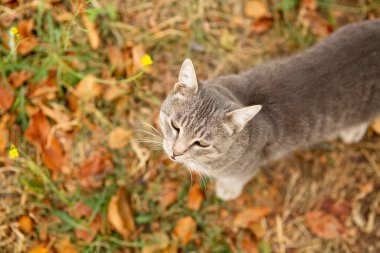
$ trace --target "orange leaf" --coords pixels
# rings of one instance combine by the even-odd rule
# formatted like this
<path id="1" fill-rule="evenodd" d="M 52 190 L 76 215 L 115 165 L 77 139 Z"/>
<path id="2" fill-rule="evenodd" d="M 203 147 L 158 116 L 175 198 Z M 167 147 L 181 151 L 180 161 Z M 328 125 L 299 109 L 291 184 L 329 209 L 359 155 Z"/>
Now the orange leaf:
<path id="1" fill-rule="evenodd" d="M 92 242 L 95 237 L 102 227 L 102 219 L 100 215 L 98 214 L 92 222 L 89 227 L 89 231 L 81 229 L 82 228 L 77 227 L 75 231 L 76 237 L 79 239 L 81 239 L 88 243 Z"/>
<path id="2" fill-rule="evenodd" d="M 40 110 L 32 116 L 28 127 L 25 132 L 24 137 L 38 148 L 42 154 L 43 159 L 46 166 L 52 170 L 56 170 L 60 168 L 64 163 L 64 156 L 62 148 L 59 143 L 57 138 L 53 135 L 49 139 L 50 125 L 44 114 Z M 51 142 L 47 145 L 49 140 Z"/>
<path id="3" fill-rule="evenodd" d="M 38 44 L 37 38 L 33 35 L 34 23 L 33 19 L 28 19 L 30 20 L 22 20 L 18 25 L 18 29 L 21 39 L 17 48 L 17 50 L 18 54 L 23 55 L 29 54 Z"/>
<path id="4" fill-rule="evenodd" d="M 75 89 L 76 93 L 75 93 L 78 97 L 82 99 L 87 100 L 97 97 L 101 95 L 102 89 L 101 85 L 100 85 L 96 82 L 96 78 L 93 74 L 88 74 L 79 82 Z"/>
<path id="5" fill-rule="evenodd" d="M 116 127 L 115 129 L 111 131 L 108 137 L 108 146 L 113 149 L 120 149 L 125 147 L 131 139 L 132 135 L 131 131 L 125 129 L 121 127 Z"/>
<path id="6" fill-rule="evenodd" d="M 333 27 L 324 19 L 317 13 L 308 9 L 302 9 L 299 13 L 299 19 L 304 27 L 309 28 L 313 34 L 323 37 L 328 35 L 333 31 Z"/>
<path id="7" fill-rule="evenodd" d="M 7 110 L 12 106 L 14 99 L 14 91 L 9 88 L 7 88 L 3 85 L 5 84 L 0 84 L 0 113 L 1 111 L 3 112 Z"/>
<path id="8" fill-rule="evenodd" d="M 54 248 L 56 249 L 57 253 L 78 253 L 78 252 L 72 245 L 69 239 L 65 238 L 61 240 L 54 244 Z"/>
<path id="9" fill-rule="evenodd" d="M 178 196 L 179 188 L 179 182 L 175 181 L 170 181 L 172 182 L 165 182 L 162 187 L 162 191 L 160 197 L 160 203 L 163 208 L 164 209 L 176 201 Z"/>
<path id="10" fill-rule="evenodd" d="M 251 237 L 248 233 L 245 233 L 242 240 L 241 244 L 242 250 L 243 253 L 259 253 L 257 246 L 253 241 Z"/>
<path id="11" fill-rule="evenodd" d="M 262 18 L 261 18 L 252 22 L 251 27 L 251 31 L 252 31 L 259 34 L 263 33 L 269 30 L 272 26 L 273 22 L 273 18 L 268 17 L 264 17 Z"/>
<path id="12" fill-rule="evenodd" d="M 380 135 L 380 118 L 378 118 L 372 123 L 371 127 L 373 131 L 379 135 Z"/>
<path id="13" fill-rule="evenodd" d="M 266 216 L 271 213 L 270 209 L 266 207 L 253 207 L 245 209 L 237 214 L 234 220 L 234 227 L 237 228 L 247 228 L 251 222 L 253 222 L 265 217 Z"/>
<path id="14" fill-rule="evenodd" d="M 246 16 L 251 17 L 257 19 L 264 17 L 268 15 L 268 8 L 266 4 L 264 2 L 256 0 L 251 0 L 246 3 L 244 11 Z"/>
<path id="15" fill-rule="evenodd" d="M 128 239 L 132 234 L 135 230 L 135 226 L 133 218 L 132 209 L 129 202 L 129 195 L 128 197 L 125 187 L 120 187 L 116 195 L 112 197 L 109 203 L 108 208 L 108 221 L 116 231 L 122 235 L 124 239 Z"/>
<path id="16" fill-rule="evenodd" d="M 196 230 L 196 223 L 192 217 L 191 216 L 187 216 L 178 220 L 173 231 L 173 236 L 177 238 L 181 241 L 182 245 L 185 246 L 189 243 L 192 238 L 194 233 Z"/>
<path id="17" fill-rule="evenodd" d="M 18 222 L 20 230 L 27 234 L 31 233 L 33 229 L 34 225 L 32 220 L 29 216 L 25 215 L 24 215 L 20 217 Z"/>
<path id="18" fill-rule="evenodd" d="M 28 251 L 28 253 L 48 253 L 49 251 L 48 249 L 42 246 L 39 246 L 35 248 Z"/>
<path id="19" fill-rule="evenodd" d="M 326 213 L 322 211 L 312 211 L 307 213 L 305 217 L 305 221 L 311 232 L 320 237 L 324 239 L 333 239 L 337 237 L 344 232 L 345 229 L 343 224 L 336 218 L 332 215 Z"/>
<path id="20" fill-rule="evenodd" d="M 84 162 L 80 169 L 80 182 L 82 186 L 92 188 L 97 188 L 101 186 L 104 178 L 106 175 L 112 172 L 114 167 L 110 156 L 97 154 L 92 158 Z"/>
<path id="21" fill-rule="evenodd" d="M 110 45 L 108 45 L 106 49 L 107 49 L 107 53 L 109 61 L 111 65 L 115 70 L 116 74 L 119 75 L 123 74 L 123 73 L 125 69 L 125 63 L 124 56 L 120 48 Z"/>
<path id="22" fill-rule="evenodd" d="M 81 16 L 83 24 L 85 27 L 87 31 L 86 32 L 92 49 L 96 50 L 97 49 L 100 47 L 100 39 L 96 26 L 93 21 L 92 22 L 84 12 Z"/>
<path id="23" fill-rule="evenodd" d="M 8 77 L 8 81 L 11 86 L 15 89 L 16 89 L 19 87 L 27 80 L 31 77 L 31 73 L 24 70 L 23 71 L 17 72 L 12 72 Z"/>
<path id="24" fill-rule="evenodd" d="M 191 209 L 192 210 L 198 210 L 200 207 L 202 203 L 204 197 L 203 196 L 200 185 L 199 184 L 195 184 L 190 190 L 188 199 L 187 204 L 187 208 Z"/>

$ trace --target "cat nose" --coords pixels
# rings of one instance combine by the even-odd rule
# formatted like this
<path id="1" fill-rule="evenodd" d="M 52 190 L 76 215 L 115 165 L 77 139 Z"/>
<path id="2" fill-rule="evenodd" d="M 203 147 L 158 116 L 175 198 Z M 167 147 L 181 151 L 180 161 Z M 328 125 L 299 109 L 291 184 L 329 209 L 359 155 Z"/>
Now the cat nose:
<path id="1" fill-rule="evenodd" d="M 183 154 L 183 153 L 180 152 L 173 148 L 173 159 L 175 156 L 179 156 Z"/>

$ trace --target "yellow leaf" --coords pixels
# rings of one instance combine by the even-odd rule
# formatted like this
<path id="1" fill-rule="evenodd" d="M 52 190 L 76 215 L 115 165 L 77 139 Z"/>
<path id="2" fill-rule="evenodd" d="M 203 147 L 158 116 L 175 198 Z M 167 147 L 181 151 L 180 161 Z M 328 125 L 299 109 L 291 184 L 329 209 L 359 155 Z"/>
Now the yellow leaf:
<path id="1" fill-rule="evenodd" d="M 121 127 L 118 127 L 111 131 L 111 132 L 109 135 L 108 140 L 108 144 L 110 148 L 115 149 L 119 149 L 123 148 L 127 145 L 130 140 L 132 136 L 132 133 L 129 131 Z"/>
<path id="2" fill-rule="evenodd" d="M 128 239 L 131 234 L 135 231 L 135 226 L 132 213 L 132 210 L 129 203 L 129 199 L 125 187 L 120 187 L 116 195 L 112 197 L 109 203 L 108 208 L 108 221 L 116 231 L 122 235 L 124 239 Z"/>
<path id="3" fill-rule="evenodd" d="M 33 222 L 31 218 L 28 216 L 24 215 L 20 217 L 18 222 L 20 230 L 27 234 L 29 234 L 33 229 Z"/>
<path id="4" fill-rule="evenodd" d="M 27 252 L 29 253 L 48 253 L 48 249 L 42 246 L 38 246 L 37 248 L 32 249 Z"/>
<path id="5" fill-rule="evenodd" d="M 251 17 L 257 19 L 262 18 L 266 16 L 268 16 L 268 10 L 267 5 L 260 1 L 256 0 L 251 0 L 253 1 L 249 1 L 246 3 L 244 11 L 246 16 Z"/>

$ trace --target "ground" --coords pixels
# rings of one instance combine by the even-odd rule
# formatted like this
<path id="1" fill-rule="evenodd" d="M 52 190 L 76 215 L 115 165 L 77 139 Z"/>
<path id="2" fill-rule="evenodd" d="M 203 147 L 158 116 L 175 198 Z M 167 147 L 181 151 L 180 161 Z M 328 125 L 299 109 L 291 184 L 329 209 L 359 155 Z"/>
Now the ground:
<path id="1" fill-rule="evenodd" d="M 212 179 L 190 174 L 185 168 L 171 162 L 161 149 L 158 116 L 160 105 L 176 81 L 181 63 L 187 56 L 193 60 L 199 79 L 206 79 L 229 73 L 237 73 L 270 60 L 295 54 L 310 47 L 343 25 L 366 19 L 374 19 L 380 16 L 380 2 L 373 0 L 299 0 L 195 1 L 99 0 L 74 2 L 57 0 L 35 1 L 4 0 L 0 8 L 1 44 L 0 87 L 0 252 L 52 252 L 63 253 L 88 252 L 380 252 L 380 121 L 375 121 L 361 142 L 349 145 L 336 141 L 321 144 L 306 150 L 299 151 L 276 163 L 267 166 L 245 187 L 244 192 L 237 200 L 224 202 L 216 198 Z"/>

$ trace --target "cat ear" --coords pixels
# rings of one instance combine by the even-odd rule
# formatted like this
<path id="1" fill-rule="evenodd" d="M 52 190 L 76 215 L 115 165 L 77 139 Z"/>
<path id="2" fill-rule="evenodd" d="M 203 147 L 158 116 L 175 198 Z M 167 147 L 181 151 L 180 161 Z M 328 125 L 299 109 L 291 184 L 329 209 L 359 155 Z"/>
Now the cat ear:
<path id="1" fill-rule="evenodd" d="M 251 119 L 255 117 L 262 107 L 261 105 L 255 105 L 253 106 L 246 107 L 239 109 L 235 110 L 226 114 L 225 119 L 225 125 L 230 135 L 231 134 L 240 132 Z"/>
<path id="2" fill-rule="evenodd" d="M 174 91 L 179 91 L 190 92 L 194 94 L 196 94 L 198 90 L 198 84 L 196 75 L 195 70 L 193 64 L 191 60 L 187 58 L 183 63 L 179 74 L 178 82 L 175 84 Z"/>

